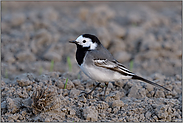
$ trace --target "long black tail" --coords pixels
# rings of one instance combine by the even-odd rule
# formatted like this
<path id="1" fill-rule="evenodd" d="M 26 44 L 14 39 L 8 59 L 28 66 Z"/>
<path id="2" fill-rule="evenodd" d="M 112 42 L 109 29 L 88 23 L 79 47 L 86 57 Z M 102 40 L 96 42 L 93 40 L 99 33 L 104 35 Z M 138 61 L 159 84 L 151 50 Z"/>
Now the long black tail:
<path id="1" fill-rule="evenodd" d="M 135 75 L 131 78 L 134 79 L 141 80 L 145 82 L 153 85 L 156 86 L 160 87 L 166 90 L 166 91 L 170 91 L 170 90 L 162 86 L 151 81 L 136 75 Z"/>

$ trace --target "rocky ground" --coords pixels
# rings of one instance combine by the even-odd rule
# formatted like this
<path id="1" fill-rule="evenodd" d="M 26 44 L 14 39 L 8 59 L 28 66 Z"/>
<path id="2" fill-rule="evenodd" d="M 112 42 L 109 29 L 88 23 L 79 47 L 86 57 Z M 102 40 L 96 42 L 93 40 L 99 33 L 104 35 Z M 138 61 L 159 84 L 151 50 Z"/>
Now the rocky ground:
<path id="1" fill-rule="evenodd" d="M 1 68 L 1 121 L 4 122 L 23 122 L 28 121 L 32 122 L 37 121 L 75 122 L 98 121 L 112 122 L 116 121 L 120 122 L 141 121 L 151 122 L 162 121 L 169 121 L 171 122 L 182 121 L 182 89 L 181 60 L 182 56 L 181 47 L 181 2 L 162 2 L 150 3 L 136 2 L 138 3 L 128 2 L 85 2 L 81 4 L 80 2 L 20 2 L 2 2 L 2 19 L 1 28 L 2 32 L 1 51 L 1 59 L 2 63 Z M 134 72 L 171 90 L 171 93 L 164 90 L 136 80 L 122 80 L 118 82 L 110 82 L 107 91 L 106 97 L 103 102 L 100 98 L 104 92 L 105 85 L 101 84 L 87 99 L 81 92 L 84 91 L 89 92 L 96 83 L 85 76 L 79 69 L 76 63 L 75 56 L 76 47 L 67 41 L 73 40 L 83 33 L 92 33 L 99 37 L 102 43 L 114 56 L 119 61 L 129 68 Z M 129 67 L 129 61 L 133 61 L 133 67 Z M 70 57 L 71 63 L 67 62 Z M 66 90 L 64 88 L 67 83 Z"/>

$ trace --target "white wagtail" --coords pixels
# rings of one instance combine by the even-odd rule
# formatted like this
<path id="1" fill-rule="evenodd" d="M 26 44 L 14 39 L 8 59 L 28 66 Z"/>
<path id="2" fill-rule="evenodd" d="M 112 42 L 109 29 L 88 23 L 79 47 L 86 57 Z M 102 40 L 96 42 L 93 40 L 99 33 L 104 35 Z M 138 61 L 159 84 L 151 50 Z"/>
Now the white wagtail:
<path id="1" fill-rule="evenodd" d="M 162 86 L 151 81 L 141 77 L 135 74 L 128 70 L 125 66 L 120 63 L 115 59 L 114 58 L 108 50 L 104 47 L 96 36 L 89 34 L 84 34 L 80 36 L 74 41 L 68 41 L 71 43 L 75 43 L 77 47 L 76 55 L 76 59 L 82 71 L 90 78 L 98 82 L 99 82 L 89 93 L 85 93 L 86 95 L 87 96 L 93 92 L 95 88 L 99 86 L 101 82 L 104 82 L 106 86 L 105 90 L 104 91 L 104 98 L 105 96 L 108 85 L 108 82 L 111 81 L 115 81 L 123 79 L 134 79 L 141 80 L 148 83 L 153 85 L 158 86 L 166 90 L 166 91 L 170 91 L 170 90 Z"/>

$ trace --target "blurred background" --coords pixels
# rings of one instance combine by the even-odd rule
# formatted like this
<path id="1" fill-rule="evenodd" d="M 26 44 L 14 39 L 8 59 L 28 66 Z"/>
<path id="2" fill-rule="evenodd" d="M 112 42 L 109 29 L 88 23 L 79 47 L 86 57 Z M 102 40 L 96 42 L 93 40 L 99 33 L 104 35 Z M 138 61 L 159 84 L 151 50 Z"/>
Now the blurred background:
<path id="1" fill-rule="evenodd" d="M 76 49 L 75 45 L 67 43 L 70 40 L 75 40 L 80 35 L 84 33 L 90 33 L 95 35 L 100 39 L 102 43 L 114 56 L 117 60 L 136 73 L 145 76 L 150 76 L 156 73 L 160 73 L 166 76 L 170 76 L 181 75 L 181 61 L 182 57 L 181 46 L 181 2 L 2 2 L 2 16 L 1 29 L 2 33 L 1 38 L 1 69 L 2 77 L 12 79 L 19 74 L 26 73 L 33 73 L 39 75 L 46 72 L 57 71 L 62 73 L 70 71 L 71 72 L 77 74 L 80 70 L 75 59 L 75 53 Z"/>

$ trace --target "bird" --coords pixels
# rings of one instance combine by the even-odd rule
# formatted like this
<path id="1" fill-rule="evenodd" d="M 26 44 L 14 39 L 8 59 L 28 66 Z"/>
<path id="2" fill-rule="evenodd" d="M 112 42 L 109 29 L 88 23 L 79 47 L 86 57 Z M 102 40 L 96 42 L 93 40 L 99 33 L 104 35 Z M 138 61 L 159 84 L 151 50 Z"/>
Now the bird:
<path id="1" fill-rule="evenodd" d="M 114 81 L 118 81 L 124 79 L 131 79 L 140 80 L 147 83 L 160 87 L 166 90 L 166 91 L 170 91 L 170 90 L 158 84 L 146 79 L 142 77 L 137 75 L 129 70 L 122 64 L 116 60 L 108 50 L 104 47 L 100 41 L 95 35 L 91 34 L 81 34 L 76 40 L 70 41 L 68 42 L 76 44 L 77 48 L 76 53 L 76 60 L 80 68 L 90 79 L 94 80 L 99 83 L 89 92 L 88 93 L 84 92 L 86 96 L 90 95 L 96 88 L 97 87 L 99 87 L 101 83 L 105 83 L 104 97 L 105 99 L 106 92 L 108 85 L 109 82 Z"/>

